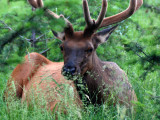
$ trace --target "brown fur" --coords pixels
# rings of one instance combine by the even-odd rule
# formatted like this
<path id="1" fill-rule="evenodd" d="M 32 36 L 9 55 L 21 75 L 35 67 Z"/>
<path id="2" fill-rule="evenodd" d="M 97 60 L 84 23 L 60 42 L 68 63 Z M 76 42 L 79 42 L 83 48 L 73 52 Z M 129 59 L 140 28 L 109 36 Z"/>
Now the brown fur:
<path id="1" fill-rule="evenodd" d="M 25 57 L 25 62 L 21 64 L 17 65 L 17 66 L 12 73 L 11 77 L 8 81 L 6 90 L 4 96 L 6 100 L 10 97 L 16 96 L 22 99 L 22 102 L 27 100 L 28 105 L 32 105 L 33 100 L 37 101 L 35 103 L 52 111 L 56 105 L 56 111 L 59 107 L 57 106 L 59 105 L 61 108 L 69 105 L 68 103 L 64 103 L 64 97 L 69 94 L 69 95 L 73 94 L 73 95 L 69 97 L 73 97 L 73 101 L 71 101 L 75 106 L 80 107 L 82 104 L 73 82 L 71 81 L 66 80 L 61 74 L 61 70 L 63 65 L 63 62 L 52 62 L 43 56 L 37 53 L 32 53 L 26 56 Z M 12 83 L 14 83 L 15 84 L 16 92 L 14 92 L 14 88 Z M 46 100 L 44 104 L 43 105 L 41 104 L 43 99 Z M 69 85 L 67 89 L 62 85 Z M 63 112 L 66 113 L 66 107 Z M 71 91 L 67 91 L 65 90 L 70 90 L 71 88 Z M 60 87 L 57 86 L 62 86 Z"/>
<path id="2" fill-rule="evenodd" d="M 121 69 L 119 67 L 116 63 L 112 62 L 106 62 L 99 60 L 99 59 L 95 53 L 94 54 L 92 60 L 92 64 L 94 64 L 90 70 L 88 70 L 88 72 L 84 74 L 84 78 L 87 84 L 88 88 L 90 92 L 90 97 L 92 97 L 95 93 L 97 94 L 92 100 L 93 103 L 101 104 L 104 102 L 111 102 L 114 104 L 118 103 L 122 105 L 124 105 L 129 108 L 129 107 L 133 106 L 132 101 L 137 101 L 137 99 L 136 95 L 133 90 L 131 84 L 130 84 L 126 75 L 124 71 Z M 113 95 L 113 98 L 110 98 L 111 95 Z"/>

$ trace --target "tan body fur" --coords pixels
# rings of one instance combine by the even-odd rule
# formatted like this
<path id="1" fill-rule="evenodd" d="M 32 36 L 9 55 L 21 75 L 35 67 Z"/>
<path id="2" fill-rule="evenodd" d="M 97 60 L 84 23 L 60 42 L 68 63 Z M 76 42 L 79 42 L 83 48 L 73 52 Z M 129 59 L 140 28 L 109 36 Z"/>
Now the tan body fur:
<path id="1" fill-rule="evenodd" d="M 25 62 L 21 64 L 17 65 L 17 66 L 14 70 L 11 75 L 11 77 L 7 84 L 7 88 L 4 95 L 6 101 L 8 97 L 12 97 L 15 95 L 23 100 L 22 101 L 22 102 L 27 101 L 28 105 L 32 104 L 34 98 L 35 105 L 36 104 L 41 104 L 42 107 L 46 107 L 48 109 L 53 110 L 56 104 L 57 108 L 55 109 L 58 109 L 57 103 L 62 103 L 63 105 L 66 104 L 66 107 L 68 103 L 64 103 L 65 95 L 70 95 L 71 98 L 73 98 L 72 104 L 74 104 L 80 107 L 82 104 L 79 98 L 79 96 L 76 90 L 73 82 L 65 79 L 64 78 L 61 74 L 61 70 L 63 65 L 63 62 L 52 62 L 43 56 L 37 53 L 32 53 L 26 56 L 25 57 Z M 15 84 L 16 92 L 15 94 L 14 90 L 14 88 L 13 84 Z M 41 103 L 44 99 L 45 101 L 43 105 Z M 67 86 L 66 90 L 63 85 Z M 47 106 L 42 106 L 44 105 L 45 105 Z M 67 90 L 69 91 L 64 91 Z"/>

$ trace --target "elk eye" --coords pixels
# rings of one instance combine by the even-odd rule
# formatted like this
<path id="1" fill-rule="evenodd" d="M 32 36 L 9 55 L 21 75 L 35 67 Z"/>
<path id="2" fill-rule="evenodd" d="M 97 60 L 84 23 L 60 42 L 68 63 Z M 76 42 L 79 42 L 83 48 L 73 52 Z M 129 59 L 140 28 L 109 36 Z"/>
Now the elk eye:
<path id="1" fill-rule="evenodd" d="M 93 48 L 87 48 L 89 49 L 85 50 L 85 52 L 90 53 L 93 51 Z"/>
<path id="2" fill-rule="evenodd" d="M 62 45 L 60 45 L 60 46 L 61 51 L 65 50 L 64 49 Z"/>

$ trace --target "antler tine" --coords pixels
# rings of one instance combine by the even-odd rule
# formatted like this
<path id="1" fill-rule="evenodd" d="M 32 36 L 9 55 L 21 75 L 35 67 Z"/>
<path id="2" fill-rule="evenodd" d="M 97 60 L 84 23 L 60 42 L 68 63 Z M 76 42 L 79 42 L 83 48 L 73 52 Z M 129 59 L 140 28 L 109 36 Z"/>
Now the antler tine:
<path id="1" fill-rule="evenodd" d="M 85 20 L 87 24 L 87 26 L 92 26 L 94 24 L 93 21 L 90 16 L 90 13 L 87 0 L 83 0 L 83 8 Z"/>
<path id="2" fill-rule="evenodd" d="M 84 31 L 85 35 L 91 35 L 92 34 L 98 29 L 104 18 L 107 10 L 107 0 L 102 0 L 102 4 L 101 11 L 99 15 L 97 20 L 96 21 L 92 19 L 91 20 L 89 9 L 87 0 L 83 0 L 83 7 L 85 20 L 87 24 L 87 25 Z"/>
<path id="3" fill-rule="evenodd" d="M 103 0 L 102 5 L 101 11 L 95 24 L 97 28 L 98 26 L 99 28 L 99 26 L 102 22 L 105 16 L 107 9 L 107 0 Z"/>
<path id="4" fill-rule="evenodd" d="M 138 3 L 137 0 L 130 0 L 130 4 L 128 8 L 124 11 L 120 13 L 113 16 L 108 17 L 103 19 L 103 20 L 99 28 L 107 26 L 115 23 L 120 22 L 131 16 L 142 4 L 143 2 L 143 0 L 138 0 Z"/>
<path id="5" fill-rule="evenodd" d="M 67 25 L 67 27 L 72 27 L 72 24 L 63 16 L 65 15 L 60 14 L 62 15 L 57 15 L 57 14 L 48 9 L 45 11 L 51 16 L 56 19 L 63 18 L 65 22 Z"/>
<path id="6" fill-rule="evenodd" d="M 56 19 L 63 18 L 64 20 L 67 25 L 67 26 L 65 29 L 66 34 L 67 32 L 72 34 L 74 31 L 71 23 L 62 15 L 58 15 L 50 10 L 49 9 L 45 9 L 44 7 L 45 12 L 50 16 Z M 40 8 L 43 7 L 43 0 L 29 0 L 27 1 L 31 4 L 30 5 L 36 8 Z"/>
<path id="7" fill-rule="evenodd" d="M 137 11 L 143 3 L 143 0 L 137 0 L 137 4 L 136 9 Z"/>
<path id="8" fill-rule="evenodd" d="M 68 21 L 69 20 L 65 18 L 64 15 L 60 14 L 62 15 L 57 15 L 57 14 L 48 9 L 46 9 L 47 14 L 56 19 L 58 19 L 63 18 L 65 22 L 66 26 L 67 25 L 64 29 L 64 31 L 66 34 L 73 35 L 74 31 L 72 24 Z"/>
<path id="9" fill-rule="evenodd" d="M 29 4 L 35 8 L 38 8 L 39 7 L 36 0 L 28 0 Z"/>
<path id="10" fill-rule="evenodd" d="M 54 18 L 59 19 L 60 17 L 60 16 L 48 9 L 46 9 L 47 14 L 53 17 Z"/>
<path id="11" fill-rule="evenodd" d="M 37 3 L 39 7 L 43 7 L 43 0 L 37 0 Z"/>
<path id="12" fill-rule="evenodd" d="M 41 0 L 28 0 L 28 1 L 32 7 L 33 6 L 35 8 L 39 8 L 43 7 L 43 1 Z"/>

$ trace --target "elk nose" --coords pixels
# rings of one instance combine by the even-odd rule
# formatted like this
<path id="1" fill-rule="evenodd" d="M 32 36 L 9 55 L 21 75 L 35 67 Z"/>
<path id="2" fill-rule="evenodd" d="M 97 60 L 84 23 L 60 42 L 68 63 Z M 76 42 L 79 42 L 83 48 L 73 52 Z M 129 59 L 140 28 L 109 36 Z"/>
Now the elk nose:
<path id="1" fill-rule="evenodd" d="M 64 75 L 69 74 L 73 75 L 76 71 L 76 67 L 63 67 L 63 69 Z"/>

